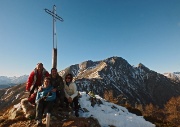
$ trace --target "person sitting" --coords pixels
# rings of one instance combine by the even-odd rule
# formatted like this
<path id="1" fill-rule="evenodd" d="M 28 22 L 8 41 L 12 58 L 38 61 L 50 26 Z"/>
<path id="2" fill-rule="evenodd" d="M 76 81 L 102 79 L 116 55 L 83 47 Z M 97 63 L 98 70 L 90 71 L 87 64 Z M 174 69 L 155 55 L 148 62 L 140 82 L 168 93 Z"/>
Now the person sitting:
<path id="1" fill-rule="evenodd" d="M 35 103 L 35 100 L 37 92 L 39 86 L 41 86 L 44 79 L 44 78 L 49 76 L 48 70 L 47 72 L 45 68 L 44 68 L 42 63 L 38 63 L 36 66 L 36 67 L 30 74 L 27 81 L 26 88 L 26 92 L 29 92 L 30 93 L 28 99 L 29 102 L 33 104 Z"/>
<path id="2" fill-rule="evenodd" d="M 64 107 L 64 99 L 65 95 L 64 90 L 64 83 L 62 78 L 58 73 L 56 68 L 52 68 L 51 70 L 50 79 L 50 83 L 53 87 L 53 91 L 56 92 L 56 102 L 59 102 L 60 100 L 60 104 L 59 105 L 61 109 Z"/>
<path id="3" fill-rule="evenodd" d="M 69 103 L 71 107 L 72 107 L 74 103 L 75 115 L 77 117 L 79 117 L 79 113 L 78 112 L 79 108 L 78 101 L 78 93 L 76 84 L 73 82 L 72 81 L 73 77 L 72 74 L 67 74 L 65 77 L 64 89 L 65 93 L 65 98 L 64 100 L 66 104 L 66 107 L 69 107 Z"/>
<path id="4" fill-rule="evenodd" d="M 38 91 L 35 102 L 36 104 L 36 115 L 37 125 L 43 124 L 42 123 L 42 118 L 44 112 L 44 114 L 51 113 L 51 111 L 53 107 L 53 102 L 55 101 L 56 97 L 56 92 L 53 92 L 53 90 L 52 92 L 53 86 L 50 85 L 50 78 L 46 77 L 44 80 L 43 86 L 41 87 L 41 91 Z"/>

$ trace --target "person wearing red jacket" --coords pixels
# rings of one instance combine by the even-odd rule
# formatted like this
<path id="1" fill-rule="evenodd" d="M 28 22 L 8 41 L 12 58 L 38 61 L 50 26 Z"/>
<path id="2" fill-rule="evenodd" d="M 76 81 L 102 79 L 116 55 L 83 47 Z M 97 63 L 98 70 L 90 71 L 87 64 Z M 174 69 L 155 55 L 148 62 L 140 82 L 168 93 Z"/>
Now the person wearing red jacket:
<path id="1" fill-rule="evenodd" d="M 36 96 L 37 92 L 39 86 L 41 86 L 45 77 L 49 77 L 49 75 L 48 70 L 47 72 L 45 68 L 44 68 L 42 63 L 38 63 L 36 66 L 36 67 L 30 74 L 27 81 L 26 88 L 26 92 L 30 92 L 29 99 L 28 97 L 29 102 L 34 103 L 35 101 Z"/>

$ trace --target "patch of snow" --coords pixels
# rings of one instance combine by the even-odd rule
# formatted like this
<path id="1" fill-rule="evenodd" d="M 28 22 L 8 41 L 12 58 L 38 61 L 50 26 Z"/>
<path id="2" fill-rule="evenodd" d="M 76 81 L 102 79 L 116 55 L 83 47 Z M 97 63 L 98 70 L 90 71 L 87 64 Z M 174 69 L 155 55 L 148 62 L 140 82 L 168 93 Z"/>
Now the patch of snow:
<path id="1" fill-rule="evenodd" d="M 7 89 L 5 93 L 6 94 L 8 94 L 8 91 L 11 89 Z"/>
<path id="2" fill-rule="evenodd" d="M 91 106 L 91 102 L 89 100 L 89 95 L 86 94 L 86 92 L 81 92 L 82 97 L 80 98 L 79 102 L 81 106 L 81 108 L 85 108 L 90 112 L 82 112 L 80 115 L 80 116 L 85 117 L 89 117 L 91 116 L 97 119 L 102 127 L 109 127 L 110 125 L 118 127 L 155 127 L 155 125 L 147 121 L 141 116 L 136 116 L 135 114 L 129 113 L 127 109 L 125 108 L 112 103 L 107 102 L 103 99 L 97 95 L 96 94 L 96 98 L 101 100 L 103 104 L 98 105 L 97 103 L 94 107 Z"/>
<path id="3" fill-rule="evenodd" d="M 13 107 L 18 110 L 22 109 L 21 108 L 21 104 L 19 103 L 13 106 Z"/>
<path id="4" fill-rule="evenodd" d="M 19 94 L 18 93 L 15 97 L 17 100 L 20 95 L 21 94 Z"/>

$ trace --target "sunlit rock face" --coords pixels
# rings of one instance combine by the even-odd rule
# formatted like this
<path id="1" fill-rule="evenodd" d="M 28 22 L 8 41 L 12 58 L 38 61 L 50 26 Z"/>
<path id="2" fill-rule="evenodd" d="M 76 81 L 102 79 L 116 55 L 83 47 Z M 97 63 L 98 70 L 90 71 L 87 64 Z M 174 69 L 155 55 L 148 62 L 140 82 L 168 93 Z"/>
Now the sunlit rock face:
<path id="1" fill-rule="evenodd" d="M 112 90 L 114 99 L 122 95 L 130 105 L 141 104 L 145 105 L 151 103 L 162 107 L 172 96 L 176 96 L 180 94 L 180 85 L 167 77 L 150 69 L 141 63 L 138 64 L 138 66 L 132 66 L 124 59 L 120 57 L 111 57 L 104 60 L 92 62 L 91 60 L 83 62 L 79 64 L 73 65 L 59 72 L 59 74 L 63 77 L 68 73 L 72 73 L 74 77 L 74 81 L 76 82 L 79 91 L 88 91 L 92 90 L 96 93 L 94 94 L 98 94 L 103 97 L 106 90 Z M 120 99 L 118 103 L 122 103 Z"/>

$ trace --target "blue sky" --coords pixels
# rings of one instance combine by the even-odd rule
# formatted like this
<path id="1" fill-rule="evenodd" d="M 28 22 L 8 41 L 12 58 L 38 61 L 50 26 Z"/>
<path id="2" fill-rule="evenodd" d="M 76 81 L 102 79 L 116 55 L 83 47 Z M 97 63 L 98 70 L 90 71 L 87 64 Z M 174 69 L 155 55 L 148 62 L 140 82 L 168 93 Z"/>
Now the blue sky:
<path id="1" fill-rule="evenodd" d="M 18 76 L 30 73 L 38 62 L 42 62 L 47 70 L 50 71 L 52 64 L 52 17 L 43 10 L 46 8 L 52 11 L 53 5 L 56 5 L 57 14 L 63 18 L 64 22 L 57 21 L 56 23 L 58 46 L 58 65 L 57 67 L 59 71 L 71 65 L 77 64 L 87 60 L 91 60 L 96 61 L 105 59 L 114 56 L 118 56 L 124 58 L 132 65 L 136 66 L 140 63 L 142 63 L 150 69 L 159 73 L 180 71 L 180 7 L 180 0 L 45 0 L 12 0 L 2 0 L 0 3 L 0 46 L 0 76 Z"/>

